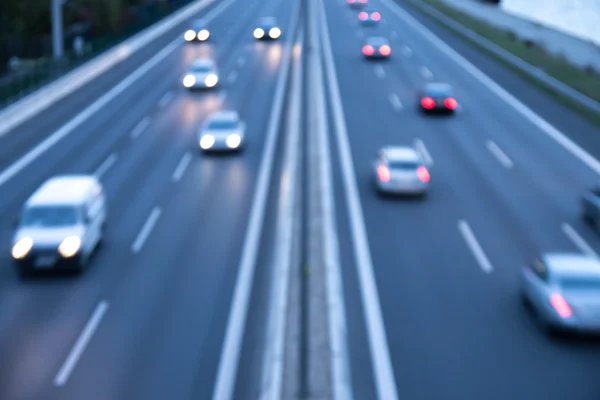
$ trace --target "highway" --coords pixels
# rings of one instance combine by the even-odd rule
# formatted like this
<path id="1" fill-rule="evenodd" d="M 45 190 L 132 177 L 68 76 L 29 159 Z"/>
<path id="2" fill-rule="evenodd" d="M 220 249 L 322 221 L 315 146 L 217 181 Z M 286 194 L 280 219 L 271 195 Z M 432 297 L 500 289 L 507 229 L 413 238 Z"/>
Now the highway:
<path id="1" fill-rule="evenodd" d="M 593 340 L 546 337 L 538 330 L 518 299 L 519 269 L 544 250 L 600 254 L 600 235 L 580 220 L 579 196 L 598 181 L 599 169 L 580 148 L 595 156 L 600 154 L 600 131 L 534 87 L 400 1 L 368 0 L 383 15 L 379 27 L 362 27 L 345 0 L 299 2 L 219 0 L 201 12 L 212 34 L 209 44 L 184 43 L 185 23 L 95 80 L 0 138 L 0 353 L 0 399 L 259 399 L 263 359 L 269 342 L 273 254 L 280 241 L 278 208 L 285 199 L 287 176 L 284 151 L 290 131 L 287 110 L 297 88 L 285 77 L 305 62 L 304 53 L 291 52 L 302 32 L 320 63 L 309 65 L 307 77 L 322 67 L 323 87 L 306 78 L 302 87 L 303 112 L 309 112 L 314 93 L 321 94 L 327 106 L 314 112 L 326 115 L 327 149 L 319 157 L 331 166 L 332 218 L 347 330 L 348 363 L 354 399 L 546 399 L 596 400 L 600 393 L 600 344 Z M 107 192 L 109 216 L 106 242 L 83 274 L 21 278 L 11 264 L 12 222 L 31 193 L 50 176 L 83 172 L 99 176 Z M 414 145 L 430 163 L 432 190 L 425 199 L 381 198 L 371 185 L 372 165 L 379 147 L 398 144 Z M 211 111 L 236 109 L 247 124 L 248 147 L 238 155 L 206 155 L 199 152 L 195 132 Z M 461 108 L 451 117 L 424 117 L 417 109 L 419 88 L 435 80 L 452 84 Z M 180 81 L 190 64 L 199 57 L 213 57 L 220 71 L 220 87 L 208 92 L 187 92 Z M 393 56 L 387 61 L 366 61 L 360 52 L 364 39 L 371 35 L 389 37 Z M 257 19 L 275 15 L 284 33 L 278 42 L 256 42 L 252 35 Z M 245 309 L 240 281 L 252 288 L 240 337 L 236 335 L 237 311 Z M 322 139 L 310 129 L 310 116 L 300 130 L 305 145 Z M 231 342 L 240 346 L 224 371 Z M 231 396 L 214 394 L 219 383 L 228 390 Z M 488 82 L 481 71 L 518 100 Z"/>

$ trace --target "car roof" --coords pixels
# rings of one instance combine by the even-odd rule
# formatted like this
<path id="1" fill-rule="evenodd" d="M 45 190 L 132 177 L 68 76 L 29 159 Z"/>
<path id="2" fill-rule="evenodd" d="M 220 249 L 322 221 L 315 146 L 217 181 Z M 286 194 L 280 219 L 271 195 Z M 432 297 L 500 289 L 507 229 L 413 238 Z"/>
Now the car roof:
<path id="1" fill-rule="evenodd" d="M 387 159 L 391 161 L 411 161 L 420 162 L 421 158 L 418 152 L 414 148 L 406 146 L 388 146 L 381 149 Z"/>
<path id="2" fill-rule="evenodd" d="M 449 85 L 450 84 L 437 82 L 438 83 L 429 83 L 425 85 L 425 91 L 429 92 L 433 91 L 438 92 L 451 92 L 453 88 Z"/>
<path id="3" fill-rule="evenodd" d="M 367 43 L 370 44 L 389 44 L 389 40 L 387 38 L 383 37 L 370 37 L 367 39 Z"/>
<path id="4" fill-rule="evenodd" d="M 100 187 L 97 178 L 92 175 L 66 175 L 54 177 L 48 180 L 31 196 L 27 202 L 27 206 L 46 205 L 75 205 L 80 204 L 85 201 L 90 190 L 95 186 Z"/>
<path id="5" fill-rule="evenodd" d="M 600 259 L 577 253 L 546 253 L 542 255 L 544 263 L 551 274 L 561 276 L 573 276 L 577 275 L 594 276 L 600 277 Z"/>
<path id="6" fill-rule="evenodd" d="M 215 65 L 214 61 L 210 59 L 198 59 L 193 62 L 192 67 L 214 67 Z"/>
<path id="7" fill-rule="evenodd" d="M 208 121 L 209 122 L 217 120 L 220 121 L 235 121 L 239 120 L 239 116 L 238 112 L 234 111 L 220 111 L 214 113 L 209 116 Z"/>
<path id="8" fill-rule="evenodd" d="M 276 19 L 273 17 L 268 16 L 266 17 L 261 17 L 259 20 L 259 24 L 263 25 L 267 25 L 276 24 Z"/>

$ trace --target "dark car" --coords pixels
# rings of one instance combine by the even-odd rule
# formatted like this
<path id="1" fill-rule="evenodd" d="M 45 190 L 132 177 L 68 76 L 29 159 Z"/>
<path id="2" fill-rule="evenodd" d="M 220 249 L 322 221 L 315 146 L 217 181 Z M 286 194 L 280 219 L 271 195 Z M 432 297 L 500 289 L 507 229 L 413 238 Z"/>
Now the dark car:
<path id="1" fill-rule="evenodd" d="M 369 8 L 359 12 L 358 17 L 362 25 L 369 26 L 373 26 L 378 24 L 381 20 L 381 14 L 377 11 L 373 9 Z"/>
<path id="2" fill-rule="evenodd" d="M 362 49 L 363 55 L 368 59 L 387 59 L 391 54 L 391 47 L 389 42 L 386 38 L 382 37 L 371 37 L 367 39 L 365 44 Z"/>
<path id="3" fill-rule="evenodd" d="M 435 112 L 454 113 L 458 106 L 458 103 L 455 98 L 452 89 L 450 85 L 443 83 L 428 83 L 423 89 L 419 98 L 419 106 L 422 111 L 428 113 Z"/>
<path id="4" fill-rule="evenodd" d="M 194 20 L 192 23 L 190 28 L 185 32 L 184 37 L 187 42 L 192 42 L 196 41 L 203 42 L 207 40 L 210 36 L 210 32 L 205 26 L 202 20 Z"/>
<path id="5" fill-rule="evenodd" d="M 281 29 L 278 27 L 276 19 L 272 17 L 264 17 L 259 20 L 257 29 L 256 27 L 253 33 L 254 37 L 258 40 L 263 40 L 267 39 L 274 40 L 278 39 L 282 33 Z"/>

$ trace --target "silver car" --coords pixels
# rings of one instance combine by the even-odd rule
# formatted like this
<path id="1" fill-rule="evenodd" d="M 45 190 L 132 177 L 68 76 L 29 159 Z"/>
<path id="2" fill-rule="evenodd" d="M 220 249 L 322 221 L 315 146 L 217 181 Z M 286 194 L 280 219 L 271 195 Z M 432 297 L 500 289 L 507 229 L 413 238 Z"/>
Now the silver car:
<path id="1" fill-rule="evenodd" d="M 430 174 L 419 152 L 411 147 L 385 147 L 380 150 L 377 159 L 374 164 L 374 175 L 373 179 L 377 191 L 381 193 L 400 194 L 410 194 L 425 195 L 428 191 L 430 183 Z"/>
<path id="2" fill-rule="evenodd" d="M 201 150 L 206 151 L 236 151 L 242 149 L 244 145 L 245 131 L 245 123 L 241 121 L 237 112 L 231 111 L 221 111 L 211 115 L 200 129 L 198 133 L 198 143 Z"/>
<path id="3" fill-rule="evenodd" d="M 600 259 L 576 253 L 546 253 L 535 259 L 530 264 L 523 268 L 521 294 L 524 304 L 531 310 L 539 325 L 544 331 L 552 332 L 558 330 L 586 333 L 600 333 Z"/>
<path id="4" fill-rule="evenodd" d="M 212 88 L 216 86 L 219 80 L 217 67 L 213 61 L 208 59 L 201 59 L 195 61 L 192 65 L 190 71 L 183 77 L 183 86 L 189 89 L 199 89 Z"/>

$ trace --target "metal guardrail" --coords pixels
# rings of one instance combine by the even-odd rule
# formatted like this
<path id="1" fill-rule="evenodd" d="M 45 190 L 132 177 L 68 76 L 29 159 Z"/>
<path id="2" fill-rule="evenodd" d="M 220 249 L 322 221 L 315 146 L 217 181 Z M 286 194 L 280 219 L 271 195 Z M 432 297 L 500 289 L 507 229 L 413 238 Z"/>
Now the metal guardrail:
<path id="1" fill-rule="evenodd" d="M 532 65 L 462 25 L 431 6 L 422 2 L 421 1 L 409 1 L 424 12 L 437 19 L 451 28 L 457 31 L 496 56 L 518 69 L 533 77 L 553 90 L 558 93 L 581 105 L 590 111 L 600 114 L 600 103 L 592 99 L 562 82 L 549 75 L 540 69 Z"/>

